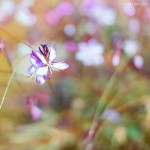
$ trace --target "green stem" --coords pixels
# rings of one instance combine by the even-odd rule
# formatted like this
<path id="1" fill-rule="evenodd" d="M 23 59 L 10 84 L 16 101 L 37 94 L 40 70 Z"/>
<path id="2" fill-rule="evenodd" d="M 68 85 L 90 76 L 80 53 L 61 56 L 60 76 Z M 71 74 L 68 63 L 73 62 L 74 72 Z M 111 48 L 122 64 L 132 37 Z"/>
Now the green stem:
<path id="1" fill-rule="evenodd" d="M 109 103 L 108 98 L 109 94 L 111 91 L 116 82 L 117 82 L 118 78 L 117 79 L 118 75 L 119 73 L 119 75 L 123 73 L 129 61 L 127 61 L 127 62 L 117 67 L 115 71 L 109 80 L 109 82 L 107 84 L 101 97 L 99 100 L 95 113 L 91 127 L 87 136 L 85 140 L 84 146 L 85 148 L 85 150 L 87 150 L 88 146 L 93 138 L 94 138 L 96 133 L 99 128 L 99 126 L 102 124 L 97 122 L 102 122 L 100 117 L 100 113 L 101 115 Z"/>

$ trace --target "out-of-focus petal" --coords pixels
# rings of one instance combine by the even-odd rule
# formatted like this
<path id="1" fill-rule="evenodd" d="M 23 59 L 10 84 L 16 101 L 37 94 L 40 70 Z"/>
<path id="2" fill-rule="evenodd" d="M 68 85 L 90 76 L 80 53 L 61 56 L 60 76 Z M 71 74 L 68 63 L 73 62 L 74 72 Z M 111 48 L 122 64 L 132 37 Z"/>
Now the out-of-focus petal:
<path id="1" fill-rule="evenodd" d="M 48 66 L 46 67 L 39 67 L 36 72 L 37 75 L 47 75 L 48 71 Z"/>
<path id="2" fill-rule="evenodd" d="M 114 66 L 118 66 L 120 63 L 120 57 L 117 53 L 113 55 L 112 59 L 112 63 Z"/>
<path id="3" fill-rule="evenodd" d="M 43 85 L 45 82 L 46 81 L 45 76 L 41 76 L 39 75 L 37 76 L 36 77 L 36 82 L 41 85 Z"/>
<path id="4" fill-rule="evenodd" d="M 28 70 L 28 74 L 31 75 L 34 73 L 35 73 L 36 69 L 37 68 L 33 65 L 31 66 L 30 66 Z"/>
<path id="5" fill-rule="evenodd" d="M 137 55 L 133 58 L 133 62 L 136 68 L 141 69 L 142 68 L 144 64 L 144 60 L 142 56 L 138 55 Z"/>
<path id="6" fill-rule="evenodd" d="M 0 39 L 0 52 L 2 52 L 3 51 L 5 47 L 5 43 L 3 39 Z"/>
<path id="7" fill-rule="evenodd" d="M 106 110 L 105 110 L 102 116 L 106 119 L 114 123 L 116 123 L 120 121 L 121 120 L 121 116 L 120 113 L 113 109 L 108 109 Z"/>
<path id="8" fill-rule="evenodd" d="M 50 49 L 50 56 L 49 59 L 51 63 L 55 58 L 56 56 L 56 51 L 55 46 L 51 46 Z"/>
<path id="9" fill-rule="evenodd" d="M 68 64 L 60 62 L 56 63 L 52 63 L 51 65 L 53 70 L 63 70 L 68 68 L 70 66 Z"/>
<path id="10" fill-rule="evenodd" d="M 31 111 L 31 115 L 33 120 L 36 120 L 40 118 L 42 110 L 41 112 L 41 109 L 36 106 L 33 105 Z"/>

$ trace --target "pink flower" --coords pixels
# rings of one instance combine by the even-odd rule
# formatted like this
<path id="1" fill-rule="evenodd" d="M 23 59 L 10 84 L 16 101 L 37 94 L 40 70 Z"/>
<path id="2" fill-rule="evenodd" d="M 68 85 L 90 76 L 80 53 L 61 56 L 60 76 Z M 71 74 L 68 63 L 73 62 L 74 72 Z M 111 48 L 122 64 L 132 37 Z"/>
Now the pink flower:
<path id="1" fill-rule="evenodd" d="M 0 52 L 4 52 L 3 51 L 5 47 L 5 43 L 3 39 L 0 39 Z"/>
<path id="2" fill-rule="evenodd" d="M 72 3 L 65 1 L 67 2 L 62 2 L 55 8 L 48 11 L 45 16 L 45 19 L 48 24 L 54 26 L 58 25 L 61 20 L 62 17 L 71 15 L 73 13 L 74 9 L 74 8 Z"/>
<path id="3" fill-rule="evenodd" d="M 32 119 L 34 120 L 38 120 L 40 117 L 42 112 L 41 109 L 36 106 L 33 105 L 31 108 L 31 113 L 30 111 Z"/>
<path id="4" fill-rule="evenodd" d="M 37 106 L 36 105 L 36 99 L 33 97 L 29 97 L 31 98 L 28 98 L 26 102 L 27 108 L 33 120 L 38 120 L 41 116 L 42 110 Z"/>
<path id="5" fill-rule="evenodd" d="M 66 69 L 70 66 L 68 64 L 61 62 L 53 62 L 56 56 L 56 50 L 55 46 L 49 46 L 45 44 L 43 46 L 42 43 L 40 48 L 39 46 L 39 51 L 32 51 L 31 55 L 30 53 L 30 58 L 31 64 L 32 64 L 28 70 L 28 73 L 30 76 L 35 78 L 37 83 L 40 84 L 44 84 L 47 79 L 50 79 L 50 75 L 52 74 L 52 70 L 57 71 Z"/>
<path id="6" fill-rule="evenodd" d="M 113 55 L 112 59 L 112 63 L 114 66 L 118 66 L 120 64 L 122 51 L 120 50 L 116 50 L 114 54 Z"/>
<path id="7" fill-rule="evenodd" d="M 68 51 L 72 52 L 76 51 L 78 46 L 76 42 L 72 41 L 67 41 L 64 45 L 65 47 Z"/>

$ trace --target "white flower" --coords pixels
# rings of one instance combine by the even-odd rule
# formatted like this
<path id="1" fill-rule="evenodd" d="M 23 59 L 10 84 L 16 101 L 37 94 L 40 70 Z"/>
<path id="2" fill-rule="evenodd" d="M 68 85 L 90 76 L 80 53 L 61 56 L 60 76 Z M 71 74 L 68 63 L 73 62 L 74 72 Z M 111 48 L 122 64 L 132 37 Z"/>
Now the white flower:
<path id="1" fill-rule="evenodd" d="M 87 0 L 86 2 L 85 0 L 81 6 L 81 10 L 80 10 L 82 14 L 89 17 L 93 19 L 102 26 L 109 26 L 115 24 L 117 14 L 115 10 L 115 9 L 112 8 L 105 4 L 94 0 L 95 1 L 91 0 L 93 1 L 90 0 Z"/>
<path id="2" fill-rule="evenodd" d="M 133 56 L 139 51 L 140 47 L 140 43 L 138 41 L 134 40 L 126 40 L 123 45 L 124 50 L 127 56 L 132 57 Z"/>
<path id="3" fill-rule="evenodd" d="M 30 58 L 31 64 L 32 64 L 28 70 L 28 74 L 32 77 L 36 78 L 36 82 L 39 84 L 44 84 L 46 80 L 46 79 L 50 79 L 50 75 L 52 74 L 52 70 L 57 71 L 66 69 L 70 66 L 68 64 L 61 62 L 53 62 L 54 58 L 55 60 L 56 54 L 56 50 L 54 46 L 49 47 L 45 44 L 40 46 L 42 46 L 42 48 L 39 47 L 39 51 L 32 51 L 31 56 L 30 54 Z"/>
<path id="4" fill-rule="evenodd" d="M 136 68 L 137 67 L 139 69 L 141 69 L 142 68 L 144 64 L 144 60 L 142 56 L 138 55 L 137 55 L 133 58 L 133 62 Z"/>
<path id="5" fill-rule="evenodd" d="M 104 51 L 104 47 L 101 43 L 97 43 L 97 41 L 93 39 L 94 40 L 91 40 L 87 43 L 83 42 L 79 43 L 78 47 L 79 49 L 76 54 L 75 57 L 75 58 L 83 63 L 83 65 L 87 66 L 98 65 L 103 64 L 104 63 L 104 59 L 103 55 L 102 55 Z"/>

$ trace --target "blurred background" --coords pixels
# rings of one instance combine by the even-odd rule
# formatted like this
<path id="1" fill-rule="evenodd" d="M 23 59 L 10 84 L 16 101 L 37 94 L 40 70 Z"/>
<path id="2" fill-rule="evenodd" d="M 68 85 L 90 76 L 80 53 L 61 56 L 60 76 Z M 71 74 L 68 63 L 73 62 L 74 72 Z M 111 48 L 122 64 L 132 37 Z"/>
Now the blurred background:
<path id="1" fill-rule="evenodd" d="M 0 150 L 81 150 L 84 139 L 88 136 L 88 132 L 91 127 L 95 113 L 96 111 L 96 119 L 100 120 L 100 123 L 86 150 L 150 150 L 150 51 L 150 0 L 55 0 L 0 0 L 0 98 L 2 98 L 13 70 L 17 68 L 12 80 L 3 105 L 0 111 Z M 69 69 L 59 72 L 53 72 L 51 79 L 43 85 L 39 85 L 28 77 L 27 71 L 30 66 L 30 54 L 32 50 L 38 50 L 40 44 L 45 44 L 56 45 L 57 53 L 56 61 L 63 61 L 69 64 Z M 21 58 L 27 55 L 26 59 Z M 22 59 L 20 63 L 17 62 Z"/>

